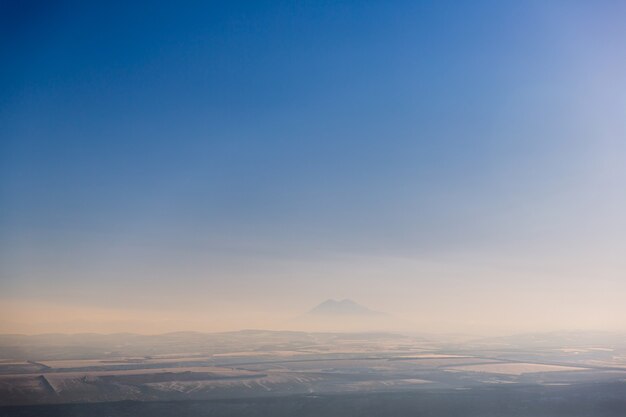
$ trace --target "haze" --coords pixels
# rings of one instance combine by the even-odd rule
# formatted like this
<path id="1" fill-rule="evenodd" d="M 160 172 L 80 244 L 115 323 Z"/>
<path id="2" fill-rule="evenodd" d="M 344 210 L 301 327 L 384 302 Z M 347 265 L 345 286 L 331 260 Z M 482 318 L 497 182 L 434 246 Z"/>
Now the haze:
<path id="1" fill-rule="evenodd" d="M 158 333 L 183 330 L 298 329 L 297 318 L 324 300 L 348 298 L 394 317 L 404 331 L 432 333 L 506 334 L 550 330 L 626 330 L 626 52 L 625 4 L 618 2 L 449 2 L 255 3 L 235 2 L 163 5 L 68 3 L 34 7 L 18 3 L 0 8 L 0 333 Z"/>

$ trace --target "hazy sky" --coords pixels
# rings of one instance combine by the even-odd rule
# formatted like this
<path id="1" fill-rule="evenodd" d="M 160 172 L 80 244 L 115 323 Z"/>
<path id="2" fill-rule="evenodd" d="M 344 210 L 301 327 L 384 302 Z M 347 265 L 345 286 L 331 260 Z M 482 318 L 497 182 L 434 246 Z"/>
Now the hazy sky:
<path id="1" fill-rule="evenodd" d="M 348 298 L 414 323 L 416 331 L 510 332 L 572 328 L 626 330 L 626 3 L 617 1 L 493 1 L 469 2 L 443 1 L 327 2 L 174 2 L 170 4 L 114 2 L 7 2 L 0 9 L 0 332 L 221 330 L 247 327 L 284 328 L 286 321 L 327 298 Z"/>

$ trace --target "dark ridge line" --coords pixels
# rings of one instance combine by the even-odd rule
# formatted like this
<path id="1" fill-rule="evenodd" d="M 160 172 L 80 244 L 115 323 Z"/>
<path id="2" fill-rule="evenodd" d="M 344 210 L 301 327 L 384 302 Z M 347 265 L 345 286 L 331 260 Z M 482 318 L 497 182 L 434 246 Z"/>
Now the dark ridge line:
<path id="1" fill-rule="evenodd" d="M 42 370 L 51 370 L 52 368 L 40 362 L 38 362 L 34 361 L 30 360 L 25 361 L 30 364 L 38 366 L 42 368 Z"/>
<path id="2" fill-rule="evenodd" d="M 54 388 L 50 383 L 45 376 L 46 375 L 41 375 L 37 378 L 45 390 L 46 391 L 50 394 L 56 396 L 58 396 L 58 394 Z"/>

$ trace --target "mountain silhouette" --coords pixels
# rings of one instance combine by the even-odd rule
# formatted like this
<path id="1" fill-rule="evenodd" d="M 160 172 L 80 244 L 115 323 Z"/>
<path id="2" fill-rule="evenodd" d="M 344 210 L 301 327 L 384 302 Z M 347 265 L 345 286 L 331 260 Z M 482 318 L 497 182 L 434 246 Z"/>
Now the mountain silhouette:
<path id="1" fill-rule="evenodd" d="M 315 307 L 306 314 L 312 316 L 384 316 L 384 313 L 372 310 L 349 299 L 338 300 L 328 299 Z"/>

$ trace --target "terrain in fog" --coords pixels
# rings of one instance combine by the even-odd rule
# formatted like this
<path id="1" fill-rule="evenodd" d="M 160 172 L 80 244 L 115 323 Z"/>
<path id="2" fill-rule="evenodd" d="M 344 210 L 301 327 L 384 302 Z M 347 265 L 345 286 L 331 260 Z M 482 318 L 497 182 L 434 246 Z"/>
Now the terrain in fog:
<path id="1" fill-rule="evenodd" d="M 0 417 L 201 417 L 347 417 L 626 417 L 626 1 L 437 1 L 32 1 L 0 0 Z"/>
<path id="2" fill-rule="evenodd" d="M 504 411 L 510 415 L 573 415 L 616 416 L 626 413 L 626 334 L 587 332 L 542 333 L 493 338 L 472 338 L 455 335 L 434 337 L 394 333 L 316 333 L 249 330 L 223 333 L 182 332 L 157 335 L 116 334 L 106 335 L 92 334 L 0 335 L 0 416 L 24 415 L 29 416 L 167 415 L 177 408 L 191 416 L 218 415 L 303 415 L 378 415 L 384 410 L 392 410 L 395 415 L 410 415 L 420 411 L 426 415 L 451 416 L 495 415 Z"/>

